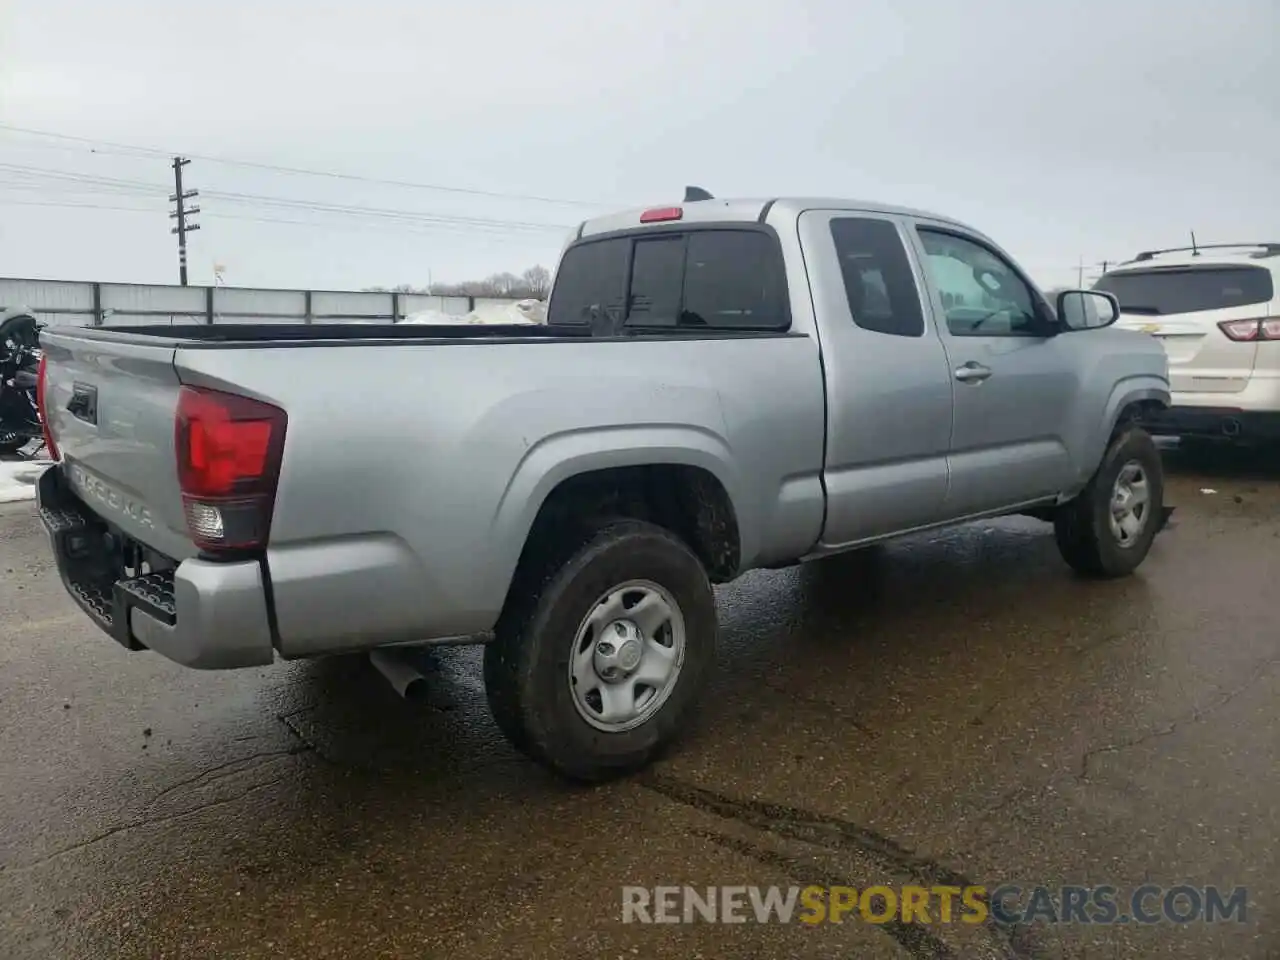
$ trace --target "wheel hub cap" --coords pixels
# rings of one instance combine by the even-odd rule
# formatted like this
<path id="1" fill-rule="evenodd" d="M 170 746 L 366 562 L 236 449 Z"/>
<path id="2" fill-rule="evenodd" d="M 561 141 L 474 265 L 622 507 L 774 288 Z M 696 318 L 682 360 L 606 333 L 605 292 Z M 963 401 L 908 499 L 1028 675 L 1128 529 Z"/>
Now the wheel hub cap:
<path id="1" fill-rule="evenodd" d="M 568 666 L 568 679 L 578 714 L 590 725 L 605 732 L 624 732 L 651 720 L 671 694 L 683 664 L 685 648 L 685 626 L 682 613 L 672 594 L 654 582 L 635 580 L 614 587 L 598 599 L 577 630 Z"/>
<path id="2" fill-rule="evenodd" d="M 637 668 L 643 656 L 643 639 L 635 624 L 627 620 L 617 620 L 608 625 L 602 632 L 603 638 L 596 645 L 593 659 L 595 671 L 600 678 L 611 683 L 621 682 Z"/>
<path id="3" fill-rule="evenodd" d="M 1121 547 L 1129 547 L 1139 539 L 1147 525 L 1150 514 L 1150 492 L 1147 475 L 1141 464 L 1136 461 L 1130 461 L 1121 468 L 1114 484 L 1111 498 L 1109 522 L 1113 537 Z"/>

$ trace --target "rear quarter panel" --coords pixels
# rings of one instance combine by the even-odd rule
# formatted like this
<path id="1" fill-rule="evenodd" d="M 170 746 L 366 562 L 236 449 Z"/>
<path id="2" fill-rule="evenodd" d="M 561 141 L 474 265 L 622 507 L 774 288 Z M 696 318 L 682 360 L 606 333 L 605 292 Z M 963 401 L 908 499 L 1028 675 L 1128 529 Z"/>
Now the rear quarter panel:
<path id="1" fill-rule="evenodd" d="M 536 512 L 557 483 L 580 472 L 618 466 L 672 462 L 703 467 L 723 483 L 738 517 L 743 568 L 804 554 L 817 538 L 822 522 L 823 397 L 817 343 L 805 335 L 666 340 L 422 343 L 310 346 L 238 350 L 182 350 L 178 362 L 184 381 L 237 390 L 280 405 L 289 413 L 287 437 L 268 555 L 281 648 L 285 657 L 474 633 L 493 627 Z"/>

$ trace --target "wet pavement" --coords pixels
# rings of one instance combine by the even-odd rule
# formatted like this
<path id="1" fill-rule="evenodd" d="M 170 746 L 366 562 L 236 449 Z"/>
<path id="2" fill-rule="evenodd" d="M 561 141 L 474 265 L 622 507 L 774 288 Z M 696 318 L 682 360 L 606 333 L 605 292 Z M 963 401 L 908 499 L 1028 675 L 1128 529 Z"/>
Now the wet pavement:
<path id="1" fill-rule="evenodd" d="M 149 654 L 129 654 L 95 631 L 62 593 L 30 504 L 0 505 L 0 958 L 587 957 L 711 958 L 1142 957 L 1253 958 L 1280 956 L 1280 725 L 1275 704 L 1280 693 L 1280 460 L 1253 455 L 1171 456 L 1168 498 L 1179 510 L 1137 576 L 1118 583 L 1077 581 L 1059 560 L 1047 525 L 1026 519 L 983 523 L 801 568 L 752 574 L 719 592 L 723 627 L 720 667 L 696 729 L 649 773 L 592 790 L 565 786 L 507 748 L 486 713 L 476 649 L 433 652 L 426 702 L 401 702 L 361 658 L 219 674 L 190 672 Z M 1126 891 L 1145 883 L 1249 888 L 1245 923 L 905 927 L 867 924 L 622 924 L 622 886 L 695 885 L 1112 884 Z"/>

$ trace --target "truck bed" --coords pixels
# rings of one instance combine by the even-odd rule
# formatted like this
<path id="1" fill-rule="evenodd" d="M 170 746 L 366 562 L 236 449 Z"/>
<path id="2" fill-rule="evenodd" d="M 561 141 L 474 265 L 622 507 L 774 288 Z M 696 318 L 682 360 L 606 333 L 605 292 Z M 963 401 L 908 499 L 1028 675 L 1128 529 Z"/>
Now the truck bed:
<path id="1" fill-rule="evenodd" d="M 823 387 L 816 339 L 798 332 L 643 331 L 639 336 L 591 337 L 587 328 L 319 324 L 47 329 L 43 334 L 48 422 L 68 492 L 122 535 L 204 576 L 230 567 L 207 564 L 184 512 L 175 424 L 183 391 L 212 391 L 274 406 L 288 417 L 268 540 L 259 558 L 272 595 L 277 650 L 289 657 L 485 631 L 494 624 L 534 517 L 553 489 L 575 473 L 641 464 L 677 464 L 713 475 L 733 499 L 743 535 L 739 554 L 748 565 L 803 554 L 818 539 L 822 520 Z"/>
<path id="2" fill-rule="evenodd" d="M 419 341 L 423 340 L 554 339 L 591 337 L 591 330 L 587 326 L 500 324 L 437 325 L 402 324 L 229 324 L 213 325 L 193 324 L 177 326 L 127 325 L 77 328 L 77 334 L 96 339 L 117 340 L 119 336 L 143 336 L 159 340 L 184 341 L 184 345 L 215 344 L 259 345 L 269 342 L 333 343 Z"/>

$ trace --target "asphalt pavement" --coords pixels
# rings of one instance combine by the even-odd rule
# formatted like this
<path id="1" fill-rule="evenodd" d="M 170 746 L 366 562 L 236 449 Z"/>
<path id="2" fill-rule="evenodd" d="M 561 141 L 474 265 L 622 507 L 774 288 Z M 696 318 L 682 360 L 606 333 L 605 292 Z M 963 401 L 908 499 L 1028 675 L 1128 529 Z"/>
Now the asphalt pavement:
<path id="1" fill-rule="evenodd" d="M 130 654 L 96 631 L 64 595 L 30 504 L 0 505 L 0 958 L 198 957 L 741 958 L 1260 958 L 1280 956 L 1280 727 L 1276 707 L 1280 686 L 1280 461 L 1257 454 L 1171 456 L 1168 496 L 1176 517 L 1136 576 L 1110 584 L 1076 580 L 1058 558 L 1048 526 L 1025 519 L 981 523 L 791 570 L 754 573 L 718 591 L 724 630 L 718 671 L 696 729 L 650 772 L 593 790 L 565 786 L 506 746 L 485 711 L 477 649 L 432 652 L 426 700 L 407 704 L 360 658 L 215 674 L 188 671 L 147 653 Z M 1247 887 L 1247 916 L 1217 923 L 900 925 L 866 923 L 624 924 L 623 886 L 982 884 Z"/>

